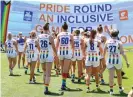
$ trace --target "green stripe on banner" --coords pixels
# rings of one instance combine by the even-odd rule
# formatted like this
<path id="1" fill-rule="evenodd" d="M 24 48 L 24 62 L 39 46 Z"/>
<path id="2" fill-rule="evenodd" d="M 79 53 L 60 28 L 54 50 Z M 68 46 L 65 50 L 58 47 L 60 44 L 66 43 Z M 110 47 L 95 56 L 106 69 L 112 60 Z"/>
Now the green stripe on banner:
<path id="1" fill-rule="evenodd" d="M 4 43 L 6 39 L 7 32 L 8 22 L 10 9 L 11 1 L 7 3 L 5 1 L 1 1 L 2 3 L 1 2 L 2 6 L 1 6 L 3 10 L 1 17 L 2 15 L 1 20 L 2 18 L 1 23 L 1 39 L 2 43 Z"/>

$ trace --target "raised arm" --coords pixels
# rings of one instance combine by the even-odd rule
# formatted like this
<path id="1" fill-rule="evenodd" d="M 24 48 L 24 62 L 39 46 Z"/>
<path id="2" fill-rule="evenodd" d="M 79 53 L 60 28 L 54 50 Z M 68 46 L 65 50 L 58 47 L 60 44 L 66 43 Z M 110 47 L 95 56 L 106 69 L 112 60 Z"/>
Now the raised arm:
<path id="1" fill-rule="evenodd" d="M 50 41 L 52 48 L 54 52 L 54 56 L 57 57 L 57 51 L 55 47 L 54 40 L 54 38 L 50 36 Z"/>
<path id="2" fill-rule="evenodd" d="M 57 36 L 56 48 L 57 52 L 58 51 L 59 43 L 59 36 Z"/>
<path id="3" fill-rule="evenodd" d="M 103 49 L 100 42 L 98 42 L 100 53 L 102 57 L 103 55 Z"/>
<path id="4" fill-rule="evenodd" d="M 74 53 L 74 40 L 72 35 L 70 36 L 71 40 L 71 44 L 73 55 Z"/>
<path id="5" fill-rule="evenodd" d="M 105 42 L 105 45 L 103 53 L 104 58 L 105 58 L 107 50 L 107 44 Z"/>
<path id="6" fill-rule="evenodd" d="M 128 68 L 129 66 L 129 65 L 126 54 L 125 53 L 121 42 L 120 44 L 119 42 L 120 52 L 125 60 L 126 62 Z"/>
<path id="7" fill-rule="evenodd" d="M 36 41 L 35 42 L 35 43 L 37 47 L 37 48 L 39 51 L 40 53 L 40 48 L 38 40 Z"/>

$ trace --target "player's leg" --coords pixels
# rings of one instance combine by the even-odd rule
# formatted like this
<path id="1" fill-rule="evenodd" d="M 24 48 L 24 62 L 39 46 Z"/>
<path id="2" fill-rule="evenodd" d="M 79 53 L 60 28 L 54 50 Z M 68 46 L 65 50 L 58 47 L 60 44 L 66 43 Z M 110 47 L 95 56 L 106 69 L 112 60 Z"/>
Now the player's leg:
<path id="1" fill-rule="evenodd" d="M 29 64 L 30 58 L 28 56 L 28 54 L 26 54 L 26 63 L 25 70 L 25 74 L 29 73 L 28 72 L 28 67 L 31 65 Z"/>
<path id="2" fill-rule="evenodd" d="M 12 59 L 9 57 L 8 56 L 9 68 L 10 75 L 13 75 L 12 68 Z"/>
<path id="3" fill-rule="evenodd" d="M 113 66 L 112 68 L 108 69 L 109 73 L 109 80 L 110 92 L 111 96 L 113 93 L 114 80 L 115 69 Z"/>
<path id="4" fill-rule="evenodd" d="M 100 60 L 100 72 L 101 84 L 105 84 L 103 77 L 103 72 L 104 72 L 106 68 L 106 64 L 104 63 L 106 63 L 104 58 L 103 58 L 101 59 Z"/>
<path id="5" fill-rule="evenodd" d="M 20 70 L 20 65 L 22 52 L 19 52 L 18 57 L 18 67 Z"/>
<path id="6" fill-rule="evenodd" d="M 55 72 L 56 70 L 56 75 L 59 75 L 60 73 L 60 65 L 59 60 L 54 59 L 54 67 L 56 67 Z"/>
<path id="7" fill-rule="evenodd" d="M 83 58 L 82 61 L 82 70 L 83 68 L 82 75 L 87 71 L 83 71 L 86 70 L 85 64 L 85 60 Z"/>
<path id="8" fill-rule="evenodd" d="M 45 81 L 45 89 L 44 93 L 47 94 L 49 93 L 48 88 L 48 87 L 50 83 L 50 79 L 52 66 L 52 62 L 47 62 L 46 64 L 46 68 Z"/>
<path id="9" fill-rule="evenodd" d="M 95 77 L 96 83 L 96 88 L 99 88 L 99 66 L 95 67 L 93 67 L 93 70 L 92 70 Z"/>
<path id="10" fill-rule="evenodd" d="M 82 60 L 77 60 L 78 72 L 78 81 L 80 84 L 82 75 L 83 69 L 82 64 Z"/>
<path id="11" fill-rule="evenodd" d="M 46 71 L 46 64 L 45 63 L 41 63 L 42 68 L 43 72 L 43 79 L 45 85 L 45 83 Z"/>
<path id="12" fill-rule="evenodd" d="M 72 75 L 71 76 L 71 81 L 74 82 L 75 78 L 75 70 L 76 66 L 75 68 L 76 64 L 76 61 L 72 61 L 71 64 Z"/>
<path id="13" fill-rule="evenodd" d="M 40 53 L 39 59 L 40 61 L 43 73 L 43 80 L 45 85 L 45 81 L 46 69 L 46 63 L 44 57 L 41 57 L 45 55 L 42 53 Z"/>
<path id="14" fill-rule="evenodd" d="M 22 60 L 23 68 L 25 65 L 25 55 L 24 53 Z"/>
<path id="15" fill-rule="evenodd" d="M 35 83 L 34 76 L 34 72 L 36 64 L 36 61 L 32 61 L 30 64 L 30 79 L 29 83 Z"/>
<path id="16" fill-rule="evenodd" d="M 12 68 L 11 66 L 12 70 L 13 70 L 17 62 L 17 57 L 13 57 L 15 58 L 12 58 Z"/>
<path id="17" fill-rule="evenodd" d="M 39 55 L 38 53 L 38 57 L 36 65 L 37 63 L 37 72 L 40 72 L 39 68 L 40 66 L 40 62 Z"/>
<path id="18" fill-rule="evenodd" d="M 61 68 L 61 74 L 63 74 L 63 72 L 64 60 L 59 60 L 59 61 Z"/>
<path id="19" fill-rule="evenodd" d="M 87 92 L 91 91 L 90 90 L 90 79 L 92 72 L 92 66 L 87 66 L 85 67 L 86 69 L 86 74 L 85 78 L 87 87 Z"/>
<path id="20" fill-rule="evenodd" d="M 69 68 L 71 60 L 69 59 L 64 59 L 64 63 L 62 69 L 63 69 L 62 72 L 62 85 L 61 89 L 64 90 L 66 90 L 66 80 L 68 76 Z"/>
<path id="21" fill-rule="evenodd" d="M 117 79 L 119 87 L 119 92 L 123 92 L 124 88 L 122 86 L 122 80 L 121 69 L 116 69 Z"/>

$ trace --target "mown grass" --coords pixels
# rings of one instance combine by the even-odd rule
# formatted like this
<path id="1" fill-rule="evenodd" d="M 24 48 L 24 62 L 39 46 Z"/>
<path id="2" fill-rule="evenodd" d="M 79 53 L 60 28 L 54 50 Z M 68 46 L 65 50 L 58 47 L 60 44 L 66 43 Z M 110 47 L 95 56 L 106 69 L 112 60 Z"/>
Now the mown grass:
<path id="1" fill-rule="evenodd" d="M 67 86 L 72 90 L 63 92 L 60 91 L 61 83 L 61 76 L 57 77 L 56 75 L 55 77 L 55 72 L 56 71 L 52 70 L 52 76 L 50 85 L 49 90 L 53 93 L 50 95 L 44 95 L 43 93 L 44 87 L 42 79 L 42 73 L 36 73 L 37 83 L 39 84 L 28 84 L 29 80 L 29 75 L 25 75 L 24 73 L 24 69 L 23 68 L 19 69 L 18 70 L 17 65 L 14 69 L 14 74 L 16 74 L 16 76 L 9 76 L 8 63 L 6 55 L 3 52 L 1 55 L 1 89 L 2 97 L 50 97 L 54 96 L 65 97 L 111 97 L 109 93 L 108 94 L 109 86 L 107 85 L 101 85 L 100 87 L 101 91 L 97 91 L 95 86 L 95 82 L 91 82 L 91 87 L 90 85 L 92 92 L 90 93 L 86 93 L 86 86 L 83 79 L 81 84 L 76 83 L 72 83 L 70 79 L 67 79 Z M 125 89 L 124 94 L 119 94 L 118 86 L 117 84 L 114 88 L 114 93 L 115 93 L 114 97 L 127 97 L 127 95 L 131 88 L 133 84 L 133 52 L 126 52 L 128 59 L 130 63 L 130 68 L 126 68 L 126 65 L 124 59 L 123 62 L 123 69 L 126 73 L 125 77 L 123 80 L 123 86 Z M 104 78 L 106 83 L 108 83 L 108 71 L 106 70 L 104 74 Z M 115 83 L 117 83 L 117 81 L 115 78 Z"/>

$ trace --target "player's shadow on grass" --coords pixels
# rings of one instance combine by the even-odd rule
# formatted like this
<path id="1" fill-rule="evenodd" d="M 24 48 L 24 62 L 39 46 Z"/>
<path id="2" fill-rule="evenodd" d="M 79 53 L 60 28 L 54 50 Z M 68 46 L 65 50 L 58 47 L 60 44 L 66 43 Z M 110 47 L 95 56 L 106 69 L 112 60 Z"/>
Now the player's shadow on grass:
<path id="1" fill-rule="evenodd" d="M 104 91 L 100 89 L 96 90 L 93 90 L 89 92 L 92 93 L 104 94 L 108 94 L 108 91 Z"/>
<path id="2" fill-rule="evenodd" d="M 128 79 L 128 77 L 124 77 L 126 76 L 122 77 L 122 79 Z M 117 76 L 113 77 L 116 78 L 117 78 Z"/>
<path id="3" fill-rule="evenodd" d="M 36 76 L 42 76 L 39 74 L 33 74 Z M 31 74 L 27 74 L 25 75 L 29 75 Z"/>
<path id="4" fill-rule="evenodd" d="M 84 82 L 79 82 L 81 83 L 77 82 L 72 82 L 75 84 L 87 84 Z"/>
<path id="5" fill-rule="evenodd" d="M 55 74 L 56 75 L 51 75 L 51 77 L 60 77 L 58 76 Z"/>
<path id="6" fill-rule="evenodd" d="M 103 83 L 105 84 L 101 84 L 99 85 L 105 86 L 109 86 L 109 83 Z"/>
<path id="7" fill-rule="evenodd" d="M 128 79 L 128 77 L 122 77 L 122 79 Z"/>
<path id="8" fill-rule="evenodd" d="M 76 92 L 79 91 L 77 92 L 83 91 L 83 90 L 79 88 L 73 89 L 66 87 L 68 88 L 64 91 L 72 92 Z M 62 91 L 61 89 L 60 91 Z"/>
<path id="9" fill-rule="evenodd" d="M 34 85 L 43 85 L 44 83 L 37 82 L 32 84 L 31 82 L 31 84 L 27 83 L 25 84 Z"/>
<path id="10" fill-rule="evenodd" d="M 48 94 L 46 95 L 55 96 L 63 96 L 64 94 L 63 90 L 61 93 L 57 93 L 51 92 Z"/>
<path id="11" fill-rule="evenodd" d="M 20 77 L 22 75 L 16 74 L 12 74 L 14 75 L 8 75 L 11 76 L 16 77 Z"/>
<path id="12" fill-rule="evenodd" d="M 122 92 L 124 93 L 117 94 L 113 94 L 113 96 L 120 97 L 127 97 L 128 95 L 129 94 Z"/>

